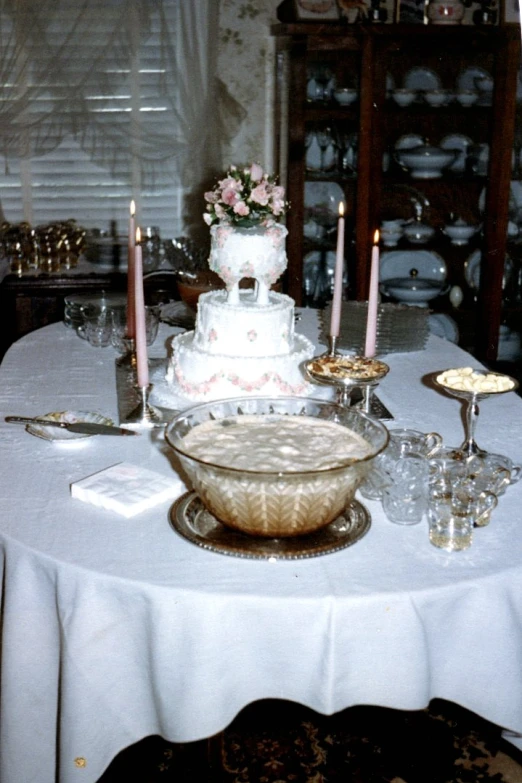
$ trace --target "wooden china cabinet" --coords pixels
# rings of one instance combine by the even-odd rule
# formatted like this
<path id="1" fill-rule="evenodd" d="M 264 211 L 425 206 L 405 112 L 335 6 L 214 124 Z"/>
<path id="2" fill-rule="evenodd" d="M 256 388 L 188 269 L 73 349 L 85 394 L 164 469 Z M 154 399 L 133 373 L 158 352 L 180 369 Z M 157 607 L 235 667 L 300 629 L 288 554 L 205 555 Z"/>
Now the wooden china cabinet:
<path id="1" fill-rule="evenodd" d="M 446 263 L 448 284 L 461 286 L 464 298 L 459 308 L 450 306 L 447 294 L 429 303 L 432 311 L 447 312 L 458 322 L 462 344 L 484 360 L 496 359 L 500 324 L 505 319 L 503 283 L 513 161 L 517 82 L 520 54 L 520 28 L 516 25 L 493 27 L 385 24 L 360 25 L 289 23 L 275 25 L 272 31 L 277 40 L 278 92 L 279 168 L 291 206 L 287 216 L 289 262 L 286 283 L 287 291 L 300 305 L 306 300 L 304 264 L 315 250 L 335 245 L 335 214 L 318 239 L 307 231 L 310 192 L 342 193 L 347 212 L 346 255 L 348 270 L 348 298 L 367 299 L 371 248 L 374 232 L 384 218 L 414 218 L 413 201 L 422 203 L 422 220 L 436 229 L 432 240 L 422 247 L 440 255 Z M 414 133 L 434 147 L 453 134 L 471 141 L 465 168 L 444 170 L 441 177 L 415 179 L 397 163 L 396 142 Z M 393 99 L 393 89 L 402 87 L 416 70 L 437 80 L 437 86 L 455 92 L 458 85 L 474 88 L 474 74 L 484 72 L 495 80 L 493 93 L 480 92 L 481 98 L 474 106 L 463 106 L 453 99 L 447 105 L 434 107 L 419 97 L 410 106 L 399 106 Z M 337 87 L 355 87 L 359 96 L 352 105 L 342 106 L 326 90 L 318 101 L 310 86 L 323 68 Z M 467 246 L 454 246 L 442 230 L 450 214 L 483 226 Z M 330 159 L 310 168 L 310 140 L 326 127 L 333 137 Z M 473 290 L 466 281 L 465 264 L 473 251 L 479 251 L 480 286 Z M 472 147 L 486 156 L 479 167 L 470 165 Z M 345 165 L 346 142 L 346 138 L 351 139 L 350 162 Z M 398 248 L 417 249 L 402 237 Z"/>

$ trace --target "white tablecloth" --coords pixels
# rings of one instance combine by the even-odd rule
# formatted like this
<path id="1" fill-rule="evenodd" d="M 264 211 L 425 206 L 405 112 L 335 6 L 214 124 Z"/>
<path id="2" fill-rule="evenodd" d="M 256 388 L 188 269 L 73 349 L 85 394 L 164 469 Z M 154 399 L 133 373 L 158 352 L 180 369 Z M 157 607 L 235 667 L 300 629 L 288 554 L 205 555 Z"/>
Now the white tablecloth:
<path id="1" fill-rule="evenodd" d="M 265 697 L 293 699 L 328 715 L 354 704 L 372 704 L 412 710 L 425 707 L 434 696 L 452 700 L 517 733 L 522 730 L 522 481 L 501 498 L 490 527 L 477 531 L 471 550 L 449 555 L 429 545 L 426 524 L 403 528 L 388 522 L 377 503 L 366 503 L 372 515 L 372 529 L 359 543 L 338 553 L 301 561 L 252 562 L 197 549 L 174 532 L 168 522 L 169 502 L 129 520 L 70 498 L 70 483 L 118 462 L 129 461 L 171 476 L 170 454 L 158 430 L 131 438 L 94 437 L 70 447 L 44 441 L 2 421 L 5 414 L 37 415 L 64 409 L 94 410 L 117 419 L 113 349 L 93 349 L 60 323 L 26 336 L 9 350 L 0 369 L 0 545 L 3 573 L 1 641 L 0 774 L 1 783 L 95 782 L 119 749 L 155 732 L 173 741 L 192 741 L 221 731 L 248 702 Z M 470 358 L 454 345 L 431 335 L 427 351 L 386 357 L 391 369 L 378 394 L 395 415 L 394 425 L 439 431 L 450 446 L 464 439 L 459 403 L 422 385 L 425 373 L 470 362 Z M 511 393 L 483 403 L 476 437 L 481 445 L 522 462 L 521 399 Z M 298 329 L 316 339 L 315 315 L 306 311 Z M 169 330 L 164 327 L 153 349 L 160 356 Z"/>

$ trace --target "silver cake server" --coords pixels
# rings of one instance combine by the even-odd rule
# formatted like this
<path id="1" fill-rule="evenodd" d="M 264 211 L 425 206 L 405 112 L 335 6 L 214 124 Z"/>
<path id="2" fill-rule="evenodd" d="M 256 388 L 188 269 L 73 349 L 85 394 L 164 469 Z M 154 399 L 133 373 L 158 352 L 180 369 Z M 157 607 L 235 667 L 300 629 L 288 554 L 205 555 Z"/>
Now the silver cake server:
<path id="1" fill-rule="evenodd" d="M 136 435 L 140 434 L 139 432 L 119 427 L 89 422 L 74 422 L 56 421 L 39 418 L 12 416 L 6 416 L 5 421 L 11 423 L 19 423 L 36 425 L 41 426 L 51 426 L 69 430 L 71 432 L 90 435 L 100 434 L 109 435 Z"/>

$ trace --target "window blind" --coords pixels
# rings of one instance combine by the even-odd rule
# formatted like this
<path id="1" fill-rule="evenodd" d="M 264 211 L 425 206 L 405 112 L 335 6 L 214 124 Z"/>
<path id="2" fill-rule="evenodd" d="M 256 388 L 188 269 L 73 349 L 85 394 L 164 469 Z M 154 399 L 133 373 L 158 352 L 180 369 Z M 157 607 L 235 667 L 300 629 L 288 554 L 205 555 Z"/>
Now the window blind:
<path id="1" fill-rule="evenodd" d="M 0 197 L 4 218 L 13 223 L 25 220 L 34 225 L 72 218 L 87 228 L 108 231 L 115 221 L 119 234 L 127 231 L 130 200 L 135 199 L 139 224 L 158 227 L 163 237 L 180 236 L 195 218 L 186 207 L 191 195 L 218 164 L 219 146 L 212 120 L 215 115 L 214 63 L 218 4 L 213 0 L 43 0 L 2 0 L 0 7 L 0 44 L 2 55 L 0 70 L 0 152 L 3 156 Z"/>

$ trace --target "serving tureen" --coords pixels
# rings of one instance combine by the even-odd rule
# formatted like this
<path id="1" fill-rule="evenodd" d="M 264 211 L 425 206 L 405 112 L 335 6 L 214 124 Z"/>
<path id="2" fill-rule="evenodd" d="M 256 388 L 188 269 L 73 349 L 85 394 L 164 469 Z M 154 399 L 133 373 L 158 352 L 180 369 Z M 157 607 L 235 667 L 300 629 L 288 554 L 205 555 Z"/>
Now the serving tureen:
<path id="1" fill-rule="evenodd" d="M 424 179 L 441 178 L 443 169 L 455 161 L 457 151 L 453 150 L 447 150 L 427 144 L 424 144 L 413 148 L 396 151 L 396 158 L 399 164 L 409 172 L 413 178 Z"/>

